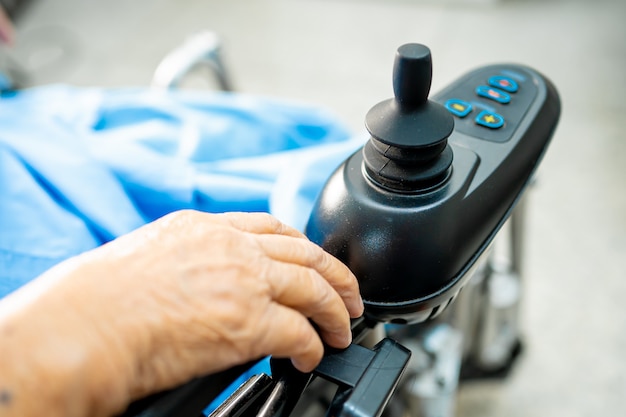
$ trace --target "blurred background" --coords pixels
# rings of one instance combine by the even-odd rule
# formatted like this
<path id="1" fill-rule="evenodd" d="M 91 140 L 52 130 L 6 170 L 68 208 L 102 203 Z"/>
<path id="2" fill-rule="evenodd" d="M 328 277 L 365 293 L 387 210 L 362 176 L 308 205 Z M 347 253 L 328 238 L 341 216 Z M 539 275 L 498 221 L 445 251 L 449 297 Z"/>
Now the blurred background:
<path id="1" fill-rule="evenodd" d="M 432 48 L 434 70 L 433 91 L 437 91 L 468 70 L 488 63 L 513 62 L 532 66 L 550 78 L 560 91 L 563 109 L 561 121 L 529 201 L 526 269 L 527 275 L 523 315 L 525 353 L 505 383 L 483 382 L 463 385 L 458 405 L 458 416 L 623 416 L 626 382 L 626 81 L 626 0 L 567 1 L 563 0 L 229 0 L 105 0 L 2 0 L 17 24 L 15 46 L 0 51 L 0 56 L 25 86 L 61 83 L 82 86 L 148 86 L 161 59 L 193 33 L 209 29 L 221 36 L 224 62 L 237 91 L 322 105 L 335 113 L 356 132 L 362 131 L 365 112 L 374 104 L 391 96 L 391 69 L 396 48 L 406 42 L 420 42 Z M 188 87 L 204 89 L 216 88 L 208 71 L 189 81 Z"/>

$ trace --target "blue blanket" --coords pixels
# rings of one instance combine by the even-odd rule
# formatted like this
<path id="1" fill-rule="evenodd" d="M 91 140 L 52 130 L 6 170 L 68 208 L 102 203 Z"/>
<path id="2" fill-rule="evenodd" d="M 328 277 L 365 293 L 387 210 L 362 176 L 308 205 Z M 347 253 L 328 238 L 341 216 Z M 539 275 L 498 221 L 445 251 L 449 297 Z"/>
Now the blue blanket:
<path id="1" fill-rule="evenodd" d="M 301 230 L 305 224 L 315 197 L 334 168 L 364 142 L 364 138 L 351 136 L 345 127 L 328 112 L 314 106 L 231 93 L 165 92 L 142 89 L 105 90 L 50 86 L 0 96 L 0 298 L 9 293 L 64 259 L 98 246 L 174 210 L 190 208 L 211 212 L 236 211 L 268 211 Z"/>

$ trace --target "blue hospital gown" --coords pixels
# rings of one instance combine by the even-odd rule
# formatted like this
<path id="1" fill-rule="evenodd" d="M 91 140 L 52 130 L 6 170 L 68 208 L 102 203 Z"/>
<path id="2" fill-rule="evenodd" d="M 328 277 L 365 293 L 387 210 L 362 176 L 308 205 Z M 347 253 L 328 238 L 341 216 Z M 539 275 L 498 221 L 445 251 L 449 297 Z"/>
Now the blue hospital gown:
<path id="1" fill-rule="evenodd" d="M 0 297 L 4 296 L 62 260 L 100 245 L 174 210 L 190 208 L 211 212 L 238 211 L 268 211 L 297 228 L 303 228 L 315 197 L 334 168 L 364 141 L 352 137 L 344 126 L 329 113 L 316 107 L 277 100 L 229 93 L 165 92 L 142 89 L 106 90 L 51 86 L 2 96 L 0 100 Z"/>

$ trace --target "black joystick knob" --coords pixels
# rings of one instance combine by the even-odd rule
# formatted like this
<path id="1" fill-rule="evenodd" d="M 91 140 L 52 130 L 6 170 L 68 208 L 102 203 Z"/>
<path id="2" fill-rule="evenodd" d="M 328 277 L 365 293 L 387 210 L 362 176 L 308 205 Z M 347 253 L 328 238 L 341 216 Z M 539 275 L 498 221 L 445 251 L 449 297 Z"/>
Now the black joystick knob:
<path id="1" fill-rule="evenodd" d="M 393 76 L 393 89 L 396 100 L 403 106 L 418 106 L 424 104 L 427 100 L 431 85 L 432 73 L 432 61 L 430 51 L 427 47 L 420 44 L 407 44 L 400 47 L 397 52 L 394 63 Z"/>
<path id="2" fill-rule="evenodd" d="M 432 62 L 430 50 L 426 46 L 419 44 L 406 44 L 397 49 L 393 72 L 393 87 L 395 97 L 377 104 L 366 115 L 366 127 L 372 136 L 364 148 L 363 154 L 366 173 L 371 180 L 389 190 L 401 192 L 425 192 L 445 182 L 449 175 L 453 156 L 447 140 L 454 128 L 453 116 L 440 104 L 428 100 L 432 75 Z"/>

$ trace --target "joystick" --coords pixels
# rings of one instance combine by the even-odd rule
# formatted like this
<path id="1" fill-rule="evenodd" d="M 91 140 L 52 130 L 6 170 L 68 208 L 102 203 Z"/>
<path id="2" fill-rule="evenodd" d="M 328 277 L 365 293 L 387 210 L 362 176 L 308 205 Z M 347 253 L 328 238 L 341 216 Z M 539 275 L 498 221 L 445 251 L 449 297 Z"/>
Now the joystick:
<path id="1" fill-rule="evenodd" d="M 432 75 L 432 62 L 430 50 L 426 46 L 419 44 L 406 44 L 397 49 L 393 71 L 393 87 L 395 97 L 384 101 L 374 106 L 366 116 L 366 126 L 371 136 L 363 151 L 365 171 L 371 180 L 382 187 L 401 192 L 413 192 L 426 191 L 441 184 L 448 178 L 453 157 L 452 151 L 446 142 L 454 127 L 454 118 L 441 104 L 428 100 Z"/>

